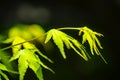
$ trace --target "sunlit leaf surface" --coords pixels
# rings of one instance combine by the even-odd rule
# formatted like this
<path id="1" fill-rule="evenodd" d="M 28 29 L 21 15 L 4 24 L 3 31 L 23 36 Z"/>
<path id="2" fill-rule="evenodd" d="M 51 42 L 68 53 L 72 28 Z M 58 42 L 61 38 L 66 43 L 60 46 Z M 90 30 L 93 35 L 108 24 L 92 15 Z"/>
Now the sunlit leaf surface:
<path id="1" fill-rule="evenodd" d="M 42 68 L 40 67 L 42 66 L 46 69 L 47 69 L 54 73 L 54 71 L 48 67 L 42 62 L 38 56 L 38 55 L 35 54 L 33 50 L 27 49 L 23 49 L 19 51 L 14 55 L 12 56 L 14 57 L 11 57 L 10 61 L 12 61 L 16 59 L 18 59 L 18 67 L 20 75 L 20 80 L 23 80 L 24 78 L 25 73 L 28 67 L 30 67 L 34 72 L 37 76 L 39 80 L 43 80 Z M 24 66 L 23 64 L 24 62 Z"/>
<path id="2" fill-rule="evenodd" d="M 56 29 L 50 29 L 52 30 L 48 31 L 46 38 L 45 43 L 47 42 L 52 38 L 55 44 L 56 44 L 60 51 L 63 57 L 63 58 L 67 58 L 66 57 L 64 50 L 64 44 L 63 44 L 64 42 L 66 46 L 69 50 L 71 48 L 77 53 L 84 59 L 87 61 L 88 59 L 87 55 L 86 57 L 86 52 L 84 48 L 83 49 L 83 45 L 77 42 L 77 40 L 72 37 L 68 35 L 63 32 Z"/>
<path id="3" fill-rule="evenodd" d="M 49 43 L 51 39 L 52 39 L 55 44 L 59 50 L 63 58 L 66 59 L 66 55 L 64 50 L 65 48 L 63 47 L 67 47 L 67 49 L 72 49 L 81 57 L 86 61 L 87 61 L 91 58 L 86 50 L 85 46 L 82 45 L 87 41 L 90 47 L 90 51 L 92 55 L 96 54 L 100 56 L 104 61 L 106 63 L 107 63 L 106 61 L 101 54 L 98 48 L 103 49 L 97 36 L 103 36 L 103 35 L 92 30 L 86 27 L 77 28 L 71 27 L 55 29 L 52 29 L 47 32 L 45 32 L 43 28 L 40 26 L 35 24 L 31 25 L 26 25 L 18 24 L 20 25 L 16 25 L 9 30 L 8 37 L 6 40 L 2 41 L 4 38 L 4 37 L 0 35 L 0 40 L 3 43 L 12 43 L 12 45 L 8 47 L 1 50 L 2 51 L 6 50 L 7 49 L 12 48 L 13 55 L 6 58 L 2 56 L 7 56 L 0 53 L 0 61 L 3 63 L 0 63 L 0 75 L 6 79 L 6 80 L 10 80 L 9 79 L 5 73 L 1 71 L 5 71 L 16 74 L 20 73 L 19 74 L 19 80 L 24 80 L 25 74 L 27 70 L 28 66 L 34 72 L 39 80 L 44 80 L 43 78 L 42 67 L 54 73 L 55 73 L 52 69 L 47 66 L 41 61 L 40 56 L 52 63 L 53 63 L 53 61 L 41 52 L 40 49 L 37 48 L 34 43 L 31 42 L 34 40 L 40 42 L 43 46 L 43 47 L 48 49 L 53 46 L 50 44 Z M 82 32 L 83 33 L 82 38 L 82 43 L 79 42 L 79 41 L 65 33 L 59 30 L 65 30 L 63 29 L 70 30 L 79 30 L 79 34 L 80 36 Z M 18 60 L 18 72 L 13 69 L 12 70 L 11 62 L 15 60 Z M 6 59 L 3 59 L 4 58 Z"/>
<path id="4" fill-rule="evenodd" d="M 82 27 L 84 28 L 80 28 L 80 32 L 78 33 L 82 33 L 83 31 L 83 38 L 82 42 L 83 44 L 87 41 L 88 41 L 90 48 L 90 52 L 91 50 L 92 55 L 94 55 L 94 51 L 97 55 L 101 55 L 99 56 L 105 61 L 103 62 L 108 63 L 106 61 L 101 54 L 98 48 L 99 47 L 101 49 L 103 49 L 101 45 L 99 40 L 98 40 L 97 36 L 104 36 L 102 34 L 95 32 L 90 29 L 86 27 Z"/>

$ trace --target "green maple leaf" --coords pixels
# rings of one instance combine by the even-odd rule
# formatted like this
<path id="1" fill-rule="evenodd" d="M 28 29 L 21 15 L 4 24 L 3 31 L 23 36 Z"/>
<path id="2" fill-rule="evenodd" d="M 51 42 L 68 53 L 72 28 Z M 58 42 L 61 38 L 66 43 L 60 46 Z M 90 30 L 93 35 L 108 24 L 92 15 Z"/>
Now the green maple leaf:
<path id="1" fill-rule="evenodd" d="M 20 80 L 23 80 L 25 73 L 28 67 L 30 67 L 34 72 L 37 76 L 39 80 L 43 80 L 42 70 L 41 66 L 42 66 L 46 69 L 50 70 L 51 72 L 55 72 L 53 70 L 46 66 L 34 52 L 35 51 L 33 51 L 29 49 L 24 49 L 19 51 L 14 55 L 12 56 L 14 57 L 11 57 L 10 61 L 12 61 L 16 59 L 18 59 L 18 67 L 20 75 Z"/>
<path id="2" fill-rule="evenodd" d="M 60 51 L 64 59 L 66 58 L 66 56 L 64 50 L 64 42 L 66 46 L 69 50 L 71 48 L 77 53 L 84 59 L 87 61 L 88 59 L 86 55 L 86 52 L 84 48 L 83 49 L 83 45 L 78 42 L 77 41 L 77 40 L 72 37 L 68 35 L 63 32 L 56 29 L 51 29 L 51 30 L 47 32 L 47 37 L 46 35 L 45 43 L 46 43 L 52 38 L 55 44 L 56 44 Z"/>
<path id="3" fill-rule="evenodd" d="M 95 32 L 92 30 L 86 27 L 82 27 L 84 28 L 80 28 L 79 36 L 83 31 L 83 37 L 82 35 L 83 39 L 82 41 L 83 45 L 86 41 L 88 41 L 90 48 L 90 52 L 91 50 L 92 55 L 94 55 L 94 51 L 98 56 L 99 54 L 101 58 L 102 58 L 105 63 L 107 63 L 103 56 L 101 54 L 98 48 L 99 47 L 101 49 L 103 49 L 101 45 L 99 40 L 98 40 L 97 36 L 104 36 L 102 34 Z M 98 47 L 97 48 L 97 46 L 98 46 Z"/>

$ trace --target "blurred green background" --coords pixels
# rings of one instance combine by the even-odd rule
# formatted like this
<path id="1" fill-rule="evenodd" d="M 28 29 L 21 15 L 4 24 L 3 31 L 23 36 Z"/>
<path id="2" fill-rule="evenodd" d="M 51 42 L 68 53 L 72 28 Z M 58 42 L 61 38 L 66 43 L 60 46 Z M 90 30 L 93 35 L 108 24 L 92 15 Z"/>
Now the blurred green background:
<path id="1" fill-rule="evenodd" d="M 120 38 L 119 32 L 120 28 L 120 0 L 35 0 L 31 1 L 27 0 L 3 0 L 1 1 L 0 2 L 0 30 L 1 34 L 2 32 L 7 30 L 12 26 L 15 24 L 40 24 L 47 31 L 52 28 L 64 27 L 67 26 L 67 27 L 74 26 L 87 26 L 92 29 L 103 34 L 104 34 L 104 38 L 100 38 L 101 43 L 104 48 L 102 52 L 102 54 L 106 60 L 107 60 L 108 64 L 106 64 L 97 56 L 92 56 L 92 58 L 90 61 L 86 62 L 77 55 L 75 54 L 70 54 L 74 52 L 72 50 L 68 51 L 66 50 L 67 55 L 67 59 L 66 60 L 62 59 L 61 55 L 56 53 L 60 52 L 56 49 L 54 49 L 54 51 L 50 53 L 44 53 L 47 55 L 56 62 L 53 65 L 46 62 L 46 64 L 52 68 L 56 73 L 57 74 L 52 74 L 52 73 L 48 71 L 43 69 L 43 72 L 45 80 L 115 80 L 119 78 L 119 70 L 120 64 L 119 60 L 120 60 L 119 56 L 120 56 L 119 52 Z M 28 70 L 25 80 L 36 80 L 35 76 L 32 72 L 32 71 Z M 67 32 L 71 34 L 70 35 L 74 36 L 78 39 L 76 32 L 72 31 Z"/>

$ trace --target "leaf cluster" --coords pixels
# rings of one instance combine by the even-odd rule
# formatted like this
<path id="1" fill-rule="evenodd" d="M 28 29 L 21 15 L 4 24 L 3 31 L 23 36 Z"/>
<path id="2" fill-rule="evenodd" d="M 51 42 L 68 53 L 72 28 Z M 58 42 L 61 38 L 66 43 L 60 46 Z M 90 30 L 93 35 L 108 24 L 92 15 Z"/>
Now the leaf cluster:
<path id="1" fill-rule="evenodd" d="M 4 55 L 6 50 L 10 48 L 12 49 L 12 55 L 13 56 L 9 55 L 9 58 L 5 59 L 8 61 L 3 60 L 4 63 L 0 63 L 0 73 L 6 80 L 10 80 L 9 79 L 5 73 L 1 71 L 6 71 L 10 73 L 17 74 L 19 74 L 19 80 L 24 80 L 24 77 L 28 67 L 29 68 L 36 74 L 36 75 L 39 80 L 44 80 L 42 71 L 42 67 L 49 70 L 54 73 L 54 71 L 43 63 L 40 58 L 39 56 L 41 56 L 45 59 L 49 61 L 51 63 L 53 63 L 53 61 L 41 52 L 36 46 L 36 45 L 32 42 L 36 40 L 39 42 L 45 47 L 45 45 L 49 44 L 48 47 L 52 46 L 50 43 L 49 45 L 50 40 L 54 40 L 53 41 L 58 48 L 63 58 L 66 59 L 65 48 L 66 46 L 68 50 L 69 49 L 73 49 L 75 52 L 76 53 L 86 61 L 87 61 L 91 58 L 88 52 L 87 50 L 86 52 L 86 48 L 84 45 L 85 42 L 89 42 L 88 43 L 90 47 L 91 54 L 94 55 L 95 53 L 101 57 L 105 63 L 107 63 L 106 61 L 101 54 L 98 48 L 103 49 L 101 45 L 99 40 L 98 40 L 97 36 L 103 36 L 103 35 L 92 30 L 86 27 L 75 27 L 77 28 L 71 27 L 66 27 L 55 29 L 51 29 L 47 32 L 45 32 L 43 28 L 40 26 L 35 24 L 33 25 L 17 25 L 11 28 L 8 32 L 8 37 L 6 40 L 2 40 L 2 43 L 6 44 L 7 43 L 11 43 L 11 45 L 7 47 L 0 49 L 1 53 L 0 51 L 0 61 L 2 61 L 2 58 L 7 55 Z M 82 43 L 80 42 L 76 39 L 62 31 L 60 30 L 77 30 L 79 31 L 79 35 L 82 35 Z M 14 70 L 14 69 L 10 63 L 14 62 L 16 59 L 18 62 L 18 71 Z M 82 32 L 83 34 L 83 35 L 81 34 Z M 1 55 L 2 52 L 3 55 Z"/>

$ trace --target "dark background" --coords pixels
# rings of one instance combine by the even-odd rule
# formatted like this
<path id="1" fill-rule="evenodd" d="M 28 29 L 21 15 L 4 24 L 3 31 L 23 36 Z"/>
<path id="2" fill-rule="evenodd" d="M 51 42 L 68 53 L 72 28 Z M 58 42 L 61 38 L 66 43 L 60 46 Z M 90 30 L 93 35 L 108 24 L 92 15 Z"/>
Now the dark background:
<path id="1" fill-rule="evenodd" d="M 56 73 L 57 74 L 53 74 L 48 71 L 44 69 L 43 70 L 45 80 L 115 80 L 119 80 L 119 70 L 120 64 L 119 60 L 120 55 L 119 51 L 120 47 L 119 48 L 120 42 L 119 43 L 120 39 L 119 33 L 120 27 L 120 0 L 38 0 L 40 1 L 35 0 L 31 1 L 27 0 L 14 0 L 16 1 L 8 0 L 4 0 L 0 1 L 0 30 L 1 32 L 10 28 L 12 25 L 20 23 L 25 24 L 29 24 L 36 23 L 42 25 L 45 30 L 48 30 L 55 27 L 55 28 L 59 27 L 72 26 L 87 26 L 92 29 L 96 31 L 104 34 L 104 36 L 101 40 L 102 45 L 104 48 L 102 52 L 102 54 L 105 58 L 109 64 L 105 64 L 98 56 L 93 56 L 93 59 L 87 62 L 86 62 L 82 59 L 76 54 L 68 54 L 71 53 L 75 53 L 71 50 L 72 51 L 67 51 L 67 56 L 68 56 L 66 60 L 63 60 L 60 54 L 54 54 L 58 52 L 55 52 L 50 54 L 50 55 L 55 62 L 51 67 Z M 25 79 L 28 80 L 34 80 L 31 78 L 33 77 L 28 74 Z M 72 35 L 76 34 L 73 32 L 71 32 L 71 36 Z"/>

